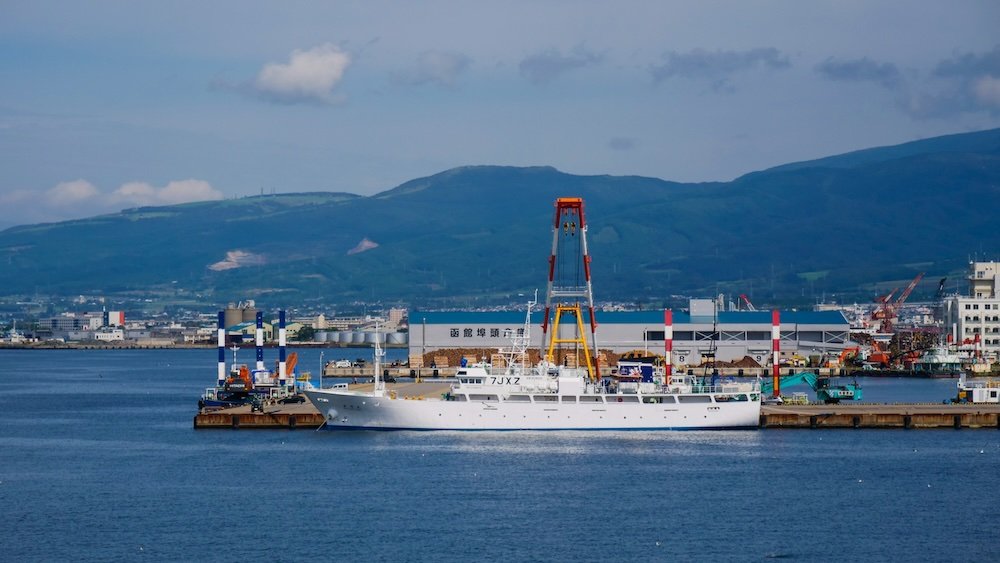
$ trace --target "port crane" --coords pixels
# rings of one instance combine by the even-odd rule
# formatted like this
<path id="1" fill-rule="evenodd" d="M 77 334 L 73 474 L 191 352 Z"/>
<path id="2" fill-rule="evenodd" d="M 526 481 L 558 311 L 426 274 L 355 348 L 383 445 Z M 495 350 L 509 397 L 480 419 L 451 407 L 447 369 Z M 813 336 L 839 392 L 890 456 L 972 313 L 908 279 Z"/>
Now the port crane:
<path id="1" fill-rule="evenodd" d="M 591 277 L 591 260 L 587 244 L 587 225 L 585 219 L 583 198 L 561 197 L 556 200 L 553 227 L 553 240 L 549 262 L 548 281 L 544 316 L 542 320 L 542 341 L 548 340 L 546 359 L 556 361 L 555 353 L 560 345 L 573 344 L 582 355 L 591 381 L 599 380 L 597 362 L 596 322 Z M 574 317 L 576 327 L 568 331 L 575 333 L 569 338 L 560 332 L 560 321 L 564 315 Z M 589 314 L 590 336 L 590 346 L 586 339 L 581 301 L 586 305 Z M 550 317 L 554 310 L 553 320 L 550 327 Z"/>
<path id="2" fill-rule="evenodd" d="M 894 322 L 897 317 L 899 311 L 914 289 L 919 284 L 925 273 L 919 273 L 908 285 L 900 295 L 894 300 L 892 298 L 895 294 L 898 288 L 894 289 L 888 294 L 875 300 L 878 306 L 872 314 L 872 320 L 881 322 L 879 332 L 891 335 L 894 331 Z"/>

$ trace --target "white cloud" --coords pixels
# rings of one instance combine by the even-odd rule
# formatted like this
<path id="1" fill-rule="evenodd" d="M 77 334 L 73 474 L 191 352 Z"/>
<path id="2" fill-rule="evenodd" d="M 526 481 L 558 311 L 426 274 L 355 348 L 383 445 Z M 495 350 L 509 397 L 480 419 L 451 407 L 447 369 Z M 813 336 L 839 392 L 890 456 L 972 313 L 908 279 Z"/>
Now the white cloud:
<path id="1" fill-rule="evenodd" d="M 992 106 L 1000 108 L 1000 78 L 989 76 L 984 76 L 975 81 L 974 88 L 974 93 L 977 100 L 982 104 L 988 106 Z"/>
<path id="2" fill-rule="evenodd" d="M 157 201 L 156 194 L 156 189 L 148 183 L 140 182 L 129 182 L 121 186 L 111 194 L 109 197 L 112 202 L 136 205 L 152 205 Z"/>
<path id="3" fill-rule="evenodd" d="M 684 53 L 673 51 L 663 53 L 662 58 L 665 62 L 650 68 L 654 81 L 658 83 L 677 77 L 688 79 L 708 79 L 714 91 L 721 93 L 735 93 L 735 88 L 730 81 L 734 74 L 755 69 L 782 70 L 791 66 L 788 56 L 772 46 L 739 51 L 710 51 L 699 48 Z"/>
<path id="4" fill-rule="evenodd" d="M 149 205 L 168 205 L 200 201 L 218 200 L 223 198 L 223 193 L 211 187 L 209 183 L 203 180 L 188 179 L 169 182 L 166 186 L 159 188 L 143 182 L 130 182 L 122 185 L 108 196 L 109 203 L 140 206 Z"/>
<path id="5" fill-rule="evenodd" d="M 100 196 L 100 191 L 91 183 L 81 179 L 71 181 L 63 182 L 50 189 L 45 192 L 45 200 L 50 205 L 59 207 L 76 205 L 91 200 Z"/>
<path id="6" fill-rule="evenodd" d="M 113 191 L 105 192 L 86 179 L 61 182 L 49 189 L 35 190 L 17 189 L 0 194 L 0 207 L 6 210 L 6 224 L 0 218 L 0 229 L 13 225 L 70 220 L 117 212 L 123 208 L 145 206 L 168 205 L 222 199 L 225 195 L 204 180 L 190 179 L 169 182 L 164 187 L 157 187 L 145 182 L 131 182 L 123 184 Z"/>
<path id="7" fill-rule="evenodd" d="M 519 64 L 520 73 L 535 85 L 550 82 L 559 76 L 571 71 L 600 63 L 604 59 L 602 54 L 592 52 L 580 44 L 569 53 L 564 55 L 559 50 L 551 48 L 524 58 Z"/>
<path id="8" fill-rule="evenodd" d="M 351 57 L 337 46 L 327 43 L 308 50 L 295 50 L 291 53 L 288 63 L 269 63 L 260 71 L 253 85 L 257 93 L 269 100 L 285 103 L 310 103 L 333 104 L 343 99 L 333 93 L 334 88 L 338 85 L 351 62 Z"/>
<path id="9" fill-rule="evenodd" d="M 466 71 L 472 62 L 468 56 L 459 53 L 436 51 L 429 51 L 421 54 L 417 61 L 416 73 L 412 80 L 414 84 L 434 83 L 447 87 L 454 87 L 458 77 Z"/>

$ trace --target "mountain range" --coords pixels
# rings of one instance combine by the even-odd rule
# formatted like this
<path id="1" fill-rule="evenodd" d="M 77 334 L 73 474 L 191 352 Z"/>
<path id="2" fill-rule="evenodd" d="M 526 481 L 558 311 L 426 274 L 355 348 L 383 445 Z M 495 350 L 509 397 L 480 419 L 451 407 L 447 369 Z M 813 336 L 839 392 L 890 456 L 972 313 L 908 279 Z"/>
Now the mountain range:
<path id="1" fill-rule="evenodd" d="M 803 304 L 821 299 L 866 300 L 925 271 L 928 277 L 913 299 L 934 294 L 938 276 L 952 275 L 953 286 L 965 290 L 960 278 L 971 255 L 996 255 L 1000 240 L 1000 128 L 859 151 L 757 171 L 728 182 L 680 183 L 639 176 L 579 176 L 544 167 L 467 166 L 411 181 L 372 196 L 326 192 L 268 195 L 159 207 L 142 207 L 81 220 L 13 227 L 0 232 L 0 282 L 6 295 L 146 295 L 162 299 L 189 297 L 215 304 L 247 298 L 283 305 L 316 300 L 337 303 L 357 301 L 403 302 L 417 306 L 475 306 L 523 301 L 518 295 L 545 289 L 554 199 L 581 196 L 585 201 L 596 299 L 650 307 L 677 301 L 687 295 L 745 294 L 759 303 Z"/>

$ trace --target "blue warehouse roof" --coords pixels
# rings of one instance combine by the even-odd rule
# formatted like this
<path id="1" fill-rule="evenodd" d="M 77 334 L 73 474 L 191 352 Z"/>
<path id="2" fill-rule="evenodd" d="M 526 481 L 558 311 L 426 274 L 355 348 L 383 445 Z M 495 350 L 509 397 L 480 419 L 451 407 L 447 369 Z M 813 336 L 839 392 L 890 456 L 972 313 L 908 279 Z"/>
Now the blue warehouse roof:
<path id="1" fill-rule="evenodd" d="M 524 311 L 475 312 L 467 311 L 416 311 L 409 315 L 410 325 L 417 325 L 423 323 L 435 325 L 446 324 L 463 324 L 522 325 L 525 317 Z M 663 310 L 648 311 L 595 311 L 597 324 L 663 324 Z M 849 323 L 840 311 L 780 311 L 781 324 L 846 325 Z M 771 325 L 771 311 L 746 312 L 742 311 L 730 311 L 718 313 L 719 324 L 752 324 Z M 676 311 L 672 314 L 674 324 L 690 324 L 693 320 L 688 313 Z M 531 318 L 532 324 L 540 324 L 544 312 L 534 311 Z M 709 317 L 696 317 L 693 322 L 698 324 L 713 323 L 713 318 Z M 584 322 L 587 314 L 584 310 Z"/>

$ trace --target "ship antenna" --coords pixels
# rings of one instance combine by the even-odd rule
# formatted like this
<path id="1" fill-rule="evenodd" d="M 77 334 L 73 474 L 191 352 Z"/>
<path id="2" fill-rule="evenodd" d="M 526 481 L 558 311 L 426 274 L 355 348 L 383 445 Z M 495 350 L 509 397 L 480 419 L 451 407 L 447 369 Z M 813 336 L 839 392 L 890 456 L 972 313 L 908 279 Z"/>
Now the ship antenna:
<path id="1" fill-rule="evenodd" d="M 501 349 L 502 356 L 505 356 L 507 374 L 524 368 L 527 362 L 527 350 L 530 345 L 530 337 L 531 315 L 532 309 L 537 303 L 537 288 L 534 293 L 534 297 L 528 301 L 526 315 L 523 327 L 519 332 L 511 332 L 510 337 L 511 341 L 509 349 Z"/>

